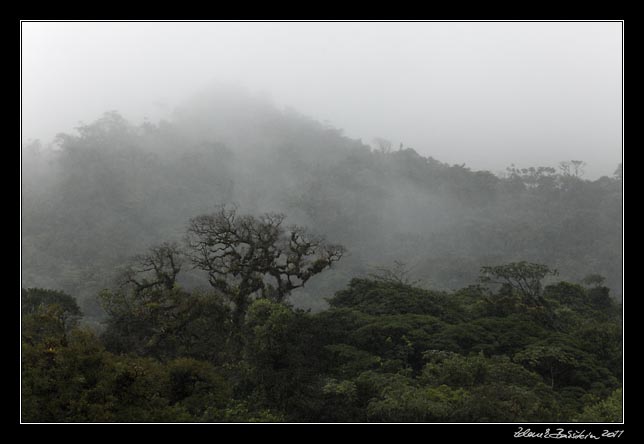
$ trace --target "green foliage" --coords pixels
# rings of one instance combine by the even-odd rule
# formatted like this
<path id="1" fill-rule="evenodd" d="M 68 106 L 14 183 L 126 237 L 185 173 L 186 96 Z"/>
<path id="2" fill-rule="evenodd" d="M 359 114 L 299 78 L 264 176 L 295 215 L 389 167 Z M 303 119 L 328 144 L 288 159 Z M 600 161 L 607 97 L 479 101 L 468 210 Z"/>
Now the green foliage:
<path id="1" fill-rule="evenodd" d="M 575 338 L 578 338 L 577 346 L 600 362 L 609 369 L 612 374 L 621 377 L 622 371 L 622 361 L 623 331 L 621 325 L 615 322 L 606 321 L 602 322 L 597 322 L 587 321 L 579 326 L 577 330 L 573 333 Z"/>
<path id="2" fill-rule="evenodd" d="M 564 282 L 546 287 L 541 294 L 544 307 L 527 306 L 521 301 L 506 313 L 489 311 L 486 307 L 499 295 L 471 287 L 441 298 L 451 308 L 437 312 L 444 318 L 419 315 L 409 308 L 415 297 L 424 296 L 432 311 L 432 301 L 423 290 L 377 280 L 353 280 L 349 286 L 330 300 L 332 309 L 317 316 L 322 322 L 331 344 L 327 346 L 328 373 L 334 376 L 324 384 L 325 408 L 344 412 L 342 419 L 327 413 L 325 417 L 335 421 L 419 421 L 512 422 L 569 420 L 581 411 L 580 397 L 594 397 L 619 384 L 621 358 L 619 318 L 597 309 L 589 299 L 586 289 Z M 460 389 L 459 402 L 438 404 L 421 387 Z M 561 325 L 564 319 L 570 323 L 556 333 L 552 328 L 553 315 Z M 466 316 L 455 317 L 449 312 L 459 308 Z M 598 325 L 590 319 L 606 319 L 605 323 Z M 367 408 L 367 416 L 359 413 Z"/>
<path id="3" fill-rule="evenodd" d="M 58 305 L 63 312 L 70 316 L 81 316 L 81 311 L 73 297 L 61 291 L 35 288 L 22 289 L 21 296 L 21 305 L 23 314 L 34 314 L 44 307 L 52 305 Z"/>
<path id="4" fill-rule="evenodd" d="M 230 311 L 219 295 L 212 293 L 188 293 L 178 288 L 168 289 L 147 289 L 142 292 L 120 290 L 113 292 L 105 290 L 100 295 L 104 308 L 109 315 L 103 335 L 103 339 L 110 350 L 117 352 L 132 352 L 161 359 L 170 359 L 182 356 L 188 356 L 222 363 L 229 351 L 227 342 L 231 331 Z"/>
<path id="5" fill-rule="evenodd" d="M 466 415 L 467 421 L 486 422 L 513 422 L 517 423 L 526 422 L 556 421 L 558 417 L 556 405 L 552 399 L 552 394 L 543 391 L 515 385 L 492 383 L 476 387 L 471 391 Z"/>
<path id="6" fill-rule="evenodd" d="M 275 412 L 284 412 L 286 418 L 293 420 L 306 418 L 320 389 L 316 384 L 318 375 L 321 350 L 320 337 L 315 337 L 306 313 L 298 313 L 283 305 L 267 299 L 260 299 L 253 302 L 249 310 L 245 326 L 244 366 L 245 376 L 242 383 L 246 388 L 246 394 L 253 400 L 253 404 Z"/>
<path id="7" fill-rule="evenodd" d="M 423 314 L 444 317 L 446 316 L 446 298 L 444 294 L 414 287 L 400 282 L 360 279 L 351 279 L 347 289 L 337 292 L 335 296 L 329 299 L 330 306 L 334 308 L 348 307 L 366 313 L 375 315 L 386 314 Z"/>
<path id="8" fill-rule="evenodd" d="M 375 150 L 311 119 L 252 102 L 210 97 L 177 113 L 172 122 L 134 126 L 114 111 L 56 140 L 57 151 L 34 145 L 22 151 L 32 159 L 23 165 L 22 272 L 25 287 L 62 288 L 58 291 L 32 288 L 22 291 L 22 416 L 25 421 L 62 422 L 225 422 L 336 421 L 553 422 L 611 420 L 621 417 L 622 335 L 619 300 L 621 292 L 622 165 L 612 177 L 584 180 L 582 161 L 563 162 L 558 170 L 548 167 L 510 168 L 505 176 L 443 163 L 408 148 Z M 345 250 L 325 244 L 314 233 L 324 233 L 352 252 L 325 274 Z M 210 213 L 213 203 L 238 202 L 246 216 L 220 206 L 220 213 Z M 174 238 L 188 225 L 188 248 L 158 240 Z M 372 263 L 398 265 L 375 276 L 367 274 Z M 283 226 L 284 215 L 311 230 Z M 77 326 L 82 309 L 87 324 L 101 334 Z M 313 314 L 294 309 L 289 302 L 319 310 Z M 556 265 L 564 282 L 546 281 L 553 273 Z M 411 283 L 431 282 L 432 291 Z M 472 285 L 480 268 L 482 285 Z M 401 261 L 415 265 L 406 270 Z"/>
<path id="9" fill-rule="evenodd" d="M 173 405 L 180 405 L 191 415 L 197 418 L 207 415 L 209 410 L 225 408 L 231 395 L 231 389 L 222 375 L 218 373 L 212 365 L 207 362 L 197 360 L 190 358 L 179 358 L 167 363 L 167 369 L 169 376 L 169 402 Z"/>
<path id="10" fill-rule="evenodd" d="M 357 329 L 349 335 L 350 341 L 363 349 L 394 362 L 399 361 L 404 368 L 409 365 L 414 369 L 419 370 L 422 352 L 432 345 L 432 335 L 442 329 L 443 323 L 433 316 L 408 314 L 408 315 L 385 315 L 373 317 L 369 323 Z"/>
<path id="11" fill-rule="evenodd" d="M 280 417 L 265 411 L 255 413 L 231 398 L 231 387 L 223 377 L 210 363 L 189 358 L 180 358 L 164 364 L 153 359 L 129 355 L 115 355 L 106 351 L 96 336 L 89 331 L 75 330 L 65 346 L 53 347 L 46 342 L 34 345 L 23 344 L 22 403 L 22 420 L 26 422 L 148 422 L 249 421 L 280 420 Z"/>
<path id="12" fill-rule="evenodd" d="M 402 283 L 382 280 L 356 279 L 330 299 L 331 309 L 313 315 L 268 298 L 258 298 L 249 305 L 241 330 L 232 329 L 233 312 L 220 294 L 184 291 L 175 285 L 123 286 L 120 290 L 101 294 L 109 317 L 102 336 L 63 323 L 60 303 L 31 303 L 23 314 L 22 375 L 23 421 L 30 422 L 526 422 L 617 421 L 621 416 L 621 322 L 613 303 L 608 310 L 593 301 L 592 291 L 604 291 L 602 286 L 588 288 L 565 282 L 550 285 L 539 291 L 543 307 L 519 303 L 503 310 L 491 310 L 508 289 L 503 286 L 495 293 L 476 286 L 449 293 L 424 290 Z"/>
<path id="13" fill-rule="evenodd" d="M 250 407 L 247 402 L 236 400 L 230 400 L 227 406 L 222 409 L 212 409 L 207 412 L 204 417 L 205 422 L 243 423 L 266 423 L 285 422 L 285 418 L 282 414 L 266 409 L 257 410 Z"/>
<path id="14" fill-rule="evenodd" d="M 372 400 L 367 407 L 367 417 L 369 421 L 378 422 L 448 422 L 456 420 L 457 413 L 467 401 L 467 395 L 465 391 L 445 386 L 420 388 L 404 384 L 391 386 L 386 386 L 382 391 L 379 399 Z"/>
<path id="15" fill-rule="evenodd" d="M 623 401 L 622 388 L 615 390 L 609 397 L 594 404 L 586 406 L 580 415 L 575 418 L 576 421 L 581 422 L 600 422 L 607 423 L 615 422 L 615 423 L 623 421 L 623 415 L 622 411 Z"/>
<path id="16" fill-rule="evenodd" d="M 345 344 L 333 344 L 324 346 L 329 355 L 326 359 L 329 367 L 329 371 L 334 375 L 341 378 L 349 378 L 354 377 L 365 371 L 377 369 L 381 367 L 383 363 L 383 358 L 353 346 Z"/>
<path id="17" fill-rule="evenodd" d="M 579 362 L 576 358 L 573 352 L 562 347 L 553 345 L 547 345 L 533 344 L 515 355 L 513 359 L 529 368 L 533 369 L 548 378 L 552 388 L 555 388 L 555 377 L 560 375 L 578 366 Z"/>
<path id="18" fill-rule="evenodd" d="M 150 359 L 131 356 L 117 357 L 106 352 L 93 334 L 82 331 L 74 331 L 67 346 L 52 347 L 45 343 L 32 346 L 23 346 L 23 372 L 22 376 L 23 422 L 131 422 L 164 421 L 173 415 L 166 400 L 162 395 L 167 379 L 161 366 Z"/>
<path id="19" fill-rule="evenodd" d="M 599 310 L 607 310 L 609 315 L 614 315 L 616 306 L 615 301 L 610 297 L 609 292 L 609 288 L 600 286 L 588 290 L 588 297 L 594 309 Z"/>
<path id="20" fill-rule="evenodd" d="M 69 333 L 78 323 L 81 312 L 75 300 L 70 296 L 60 291 L 41 289 L 22 289 L 21 295 L 22 309 L 22 342 L 31 345 L 46 344 L 48 349 L 54 349 L 67 343 Z"/>
<path id="21" fill-rule="evenodd" d="M 545 293 L 544 298 L 553 300 L 576 310 L 580 310 L 586 305 L 587 293 L 584 288 L 578 285 L 566 282 L 561 282 L 557 284 L 548 286 L 544 290 Z"/>

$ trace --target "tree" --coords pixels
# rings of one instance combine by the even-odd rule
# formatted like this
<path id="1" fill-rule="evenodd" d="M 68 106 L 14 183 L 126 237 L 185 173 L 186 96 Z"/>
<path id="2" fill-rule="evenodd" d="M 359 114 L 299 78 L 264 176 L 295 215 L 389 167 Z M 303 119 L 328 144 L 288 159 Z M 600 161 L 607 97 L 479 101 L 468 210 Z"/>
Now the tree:
<path id="1" fill-rule="evenodd" d="M 614 391 L 609 397 L 595 404 L 589 405 L 586 406 L 580 416 L 574 419 L 579 422 L 600 422 L 604 423 L 611 422 L 619 422 L 623 421 L 622 404 L 623 406 L 623 396 L 622 389 L 620 388 Z"/>
<path id="2" fill-rule="evenodd" d="M 147 254 L 134 256 L 132 263 L 126 269 L 121 278 L 123 285 L 133 285 L 135 293 L 140 293 L 148 289 L 165 289 L 170 290 L 175 286 L 176 278 L 181 269 L 183 262 L 181 253 L 176 243 L 165 242 L 160 245 L 152 247 Z"/>
<path id="3" fill-rule="evenodd" d="M 68 317 L 77 317 L 81 315 L 81 311 L 75 299 L 71 296 L 61 291 L 37 288 L 31 288 L 27 289 L 22 289 L 21 298 L 21 307 L 23 315 L 27 315 L 37 313 L 40 309 L 54 304 L 59 306 Z"/>
<path id="4" fill-rule="evenodd" d="M 108 317 L 102 339 L 111 351 L 130 352 L 167 359 L 181 355 L 218 362 L 224 359 L 227 339 L 230 333 L 230 309 L 221 295 L 210 291 L 203 292 L 199 291 L 187 292 L 175 284 L 185 258 L 176 243 L 165 242 L 152 248 L 146 253 L 135 256 L 118 279 L 119 287 L 114 290 L 103 290 L 99 295 L 101 304 Z"/>
<path id="5" fill-rule="evenodd" d="M 66 337 L 70 330 L 76 326 L 82 314 L 80 308 L 73 297 L 61 291 L 37 288 L 22 289 L 21 296 L 22 328 L 23 337 L 31 341 L 48 337 L 58 337 L 62 342 L 66 342 Z"/>
<path id="6" fill-rule="evenodd" d="M 316 416 L 313 412 L 320 395 L 319 381 L 320 377 L 323 338 L 321 334 L 314 329 L 309 315 L 301 311 L 295 311 L 283 304 L 267 299 L 256 299 L 250 305 L 243 328 L 244 337 L 243 360 L 236 366 L 229 367 L 232 371 L 231 379 L 239 381 L 236 393 L 245 395 L 256 408 L 267 408 L 274 412 L 283 412 L 287 420 L 298 422 L 315 420 Z"/>
<path id="7" fill-rule="evenodd" d="M 392 146 L 392 142 L 386 139 L 380 137 L 376 137 L 373 141 L 376 148 L 377 148 L 378 152 L 385 154 L 389 154 L 391 152 Z"/>
<path id="8" fill-rule="evenodd" d="M 497 266 L 482 266 L 481 271 L 480 282 L 500 284 L 504 287 L 518 292 L 523 298 L 525 304 L 531 306 L 542 306 L 543 304 L 541 280 L 548 275 L 556 275 L 558 271 L 551 269 L 545 265 L 522 261 L 520 262 Z"/>
<path id="9" fill-rule="evenodd" d="M 285 229 L 282 225 L 285 218 L 283 214 L 268 213 L 258 217 L 237 214 L 236 208 L 228 209 L 221 205 L 215 213 L 200 215 L 190 220 L 187 241 L 190 251 L 189 256 L 195 267 L 207 271 L 210 285 L 228 298 L 234 304 L 233 321 L 237 327 L 241 326 L 249 304 L 255 298 L 267 298 L 281 303 L 292 290 L 302 287 L 310 278 L 326 269 L 342 257 L 344 250 L 343 246 L 327 244 L 323 239 L 309 234 L 304 228 L 293 226 Z"/>
<path id="10" fill-rule="evenodd" d="M 555 377 L 559 376 L 577 366 L 578 366 L 578 361 L 572 352 L 566 348 L 555 345 L 532 344 L 514 356 L 514 361 L 520 363 L 528 368 L 536 370 L 543 376 L 549 380 L 551 388 L 555 388 Z"/>
<path id="11" fill-rule="evenodd" d="M 590 274 L 583 278 L 581 282 L 585 285 L 590 287 L 591 286 L 594 288 L 601 287 L 605 281 L 605 277 L 602 276 L 598 274 Z"/>
<path id="12" fill-rule="evenodd" d="M 556 170 L 551 167 L 540 167 L 518 168 L 513 165 L 512 165 L 506 169 L 510 180 L 522 183 L 527 187 L 532 189 L 535 188 L 551 188 L 555 185 L 556 177 Z"/>
<path id="13" fill-rule="evenodd" d="M 393 265 L 389 267 L 383 266 L 374 266 L 375 273 L 370 273 L 369 275 L 373 280 L 405 286 L 410 286 L 418 284 L 418 281 L 412 281 L 409 276 L 411 272 L 409 268 L 404 262 L 395 259 Z"/>
<path id="14" fill-rule="evenodd" d="M 560 162 L 559 166 L 561 171 L 564 176 L 581 177 L 584 173 L 584 168 L 586 164 L 584 161 L 578 160 L 572 160 L 570 161 Z"/>
<path id="15" fill-rule="evenodd" d="M 167 368 L 169 375 L 169 385 L 168 396 L 171 404 L 181 404 L 192 416 L 201 417 L 209 409 L 225 407 L 227 401 L 231 396 L 231 388 L 223 378 L 210 363 L 189 358 L 179 358 L 168 363 Z"/>

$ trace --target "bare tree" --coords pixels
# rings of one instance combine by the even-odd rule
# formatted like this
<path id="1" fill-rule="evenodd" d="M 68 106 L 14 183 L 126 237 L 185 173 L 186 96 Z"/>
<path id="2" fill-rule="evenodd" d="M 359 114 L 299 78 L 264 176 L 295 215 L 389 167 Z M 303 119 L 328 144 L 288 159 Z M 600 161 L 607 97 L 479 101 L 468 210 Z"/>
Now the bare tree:
<path id="1" fill-rule="evenodd" d="M 181 269 L 183 262 L 182 254 L 177 244 L 170 242 L 165 242 L 157 246 L 152 247 L 146 254 L 138 255 L 133 258 L 132 263 L 128 265 L 121 278 L 122 285 L 130 285 L 134 287 L 134 291 L 138 294 L 148 289 L 171 289 L 175 286 L 176 278 Z"/>
<path id="2" fill-rule="evenodd" d="M 280 302 L 293 290 L 301 287 L 313 276 L 319 273 L 341 258 L 344 252 L 343 246 L 327 244 L 323 239 L 309 234 L 304 228 L 293 226 L 286 228 L 282 226 L 285 218 L 283 214 L 268 213 L 258 217 L 237 214 L 236 208 L 221 206 L 215 213 L 198 216 L 190 220 L 187 237 L 190 258 L 195 267 L 207 272 L 211 286 L 222 293 L 234 304 L 233 321 L 239 326 L 252 299 L 260 297 L 267 298 Z"/>
<path id="3" fill-rule="evenodd" d="M 385 266 L 376 266 L 372 267 L 375 271 L 375 273 L 369 273 L 369 275 L 372 279 L 387 283 L 406 286 L 418 285 L 419 281 L 417 280 L 411 280 L 409 276 L 412 272 L 405 262 L 394 260 L 393 265 L 389 267 Z"/>

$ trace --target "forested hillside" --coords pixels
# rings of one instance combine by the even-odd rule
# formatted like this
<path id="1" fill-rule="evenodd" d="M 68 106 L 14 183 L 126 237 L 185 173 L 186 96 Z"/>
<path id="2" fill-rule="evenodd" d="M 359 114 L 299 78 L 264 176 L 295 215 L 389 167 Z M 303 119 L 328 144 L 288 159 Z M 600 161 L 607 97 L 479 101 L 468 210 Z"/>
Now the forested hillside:
<path id="1" fill-rule="evenodd" d="M 168 122 L 133 124 L 114 111 L 70 134 L 60 134 L 51 146 L 35 142 L 23 147 L 22 220 L 22 421 L 31 422 L 617 422 L 622 420 L 622 165 L 611 176 L 586 181 L 581 160 L 562 161 L 557 166 L 509 166 L 504 174 L 470 170 L 464 165 L 449 165 L 379 138 L 373 147 L 293 111 L 282 111 L 250 97 L 205 96 L 178 110 Z"/>
<path id="2" fill-rule="evenodd" d="M 382 139 L 376 148 L 342 136 L 342 132 L 291 111 L 282 111 L 252 97 L 217 95 L 206 95 L 185 105 L 167 122 L 134 124 L 112 111 L 95 122 L 80 126 L 76 134 L 60 134 L 52 149 L 35 143 L 23 148 L 22 243 L 22 286 L 56 288 L 75 296 L 88 319 L 100 320 L 104 315 L 96 295 L 104 288 L 111 288 L 120 268 L 130 257 L 162 241 L 182 242 L 189 219 L 224 204 L 234 204 L 249 215 L 275 211 L 287 215 L 289 222 L 300 224 L 346 247 L 347 253 L 333 269 L 315 278 L 290 296 L 296 306 L 318 310 L 327 307 L 324 299 L 346 286 L 353 277 L 365 276 L 379 268 L 403 262 L 421 286 L 451 291 L 476 281 L 480 267 L 522 260 L 543 263 L 558 270 L 560 278 L 576 283 L 589 274 L 600 274 L 618 302 L 622 294 L 622 199 L 621 165 L 615 176 L 586 181 L 579 163 L 565 160 L 554 167 L 511 166 L 503 177 L 484 171 L 473 171 L 463 165 L 448 165 L 403 146 L 393 146 Z M 179 282 L 190 290 L 208 286 L 205 274 L 187 269 Z"/>

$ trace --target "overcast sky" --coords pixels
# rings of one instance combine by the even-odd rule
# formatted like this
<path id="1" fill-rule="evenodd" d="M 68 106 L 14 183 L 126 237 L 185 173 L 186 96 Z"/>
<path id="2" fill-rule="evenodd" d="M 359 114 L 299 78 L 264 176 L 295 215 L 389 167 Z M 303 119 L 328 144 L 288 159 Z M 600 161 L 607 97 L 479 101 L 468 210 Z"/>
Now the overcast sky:
<path id="1" fill-rule="evenodd" d="M 561 160 L 580 159 L 587 162 L 586 177 L 610 175 L 621 160 L 622 103 L 622 24 L 617 22 L 585 23 L 231 23 L 55 23 L 26 22 L 22 24 L 22 108 L 23 140 L 37 138 L 48 143 L 57 132 L 70 132 L 81 121 L 89 123 L 108 110 L 117 110 L 137 124 L 147 117 L 153 121 L 165 115 L 191 95 L 213 84 L 236 84 L 255 92 L 266 92 L 279 107 L 287 106 L 344 130 L 346 135 L 370 143 L 374 137 L 382 137 L 448 163 L 464 163 L 474 169 L 504 170 L 506 166 L 556 165 Z"/>

